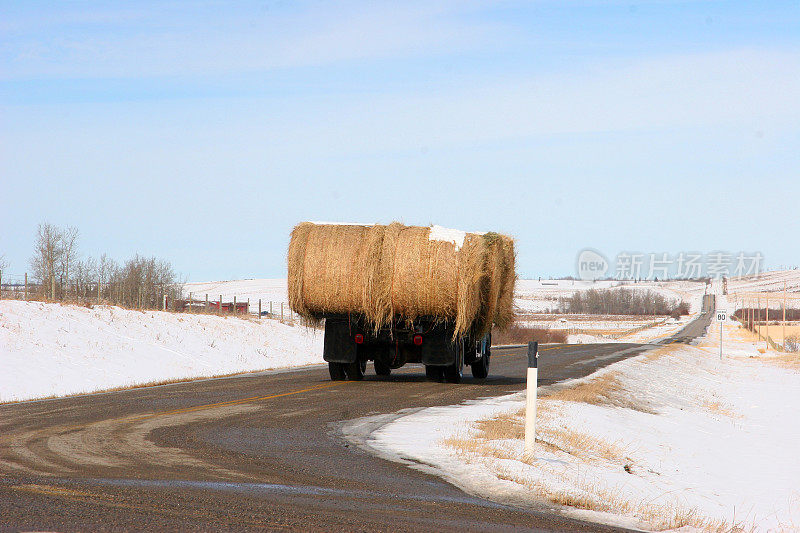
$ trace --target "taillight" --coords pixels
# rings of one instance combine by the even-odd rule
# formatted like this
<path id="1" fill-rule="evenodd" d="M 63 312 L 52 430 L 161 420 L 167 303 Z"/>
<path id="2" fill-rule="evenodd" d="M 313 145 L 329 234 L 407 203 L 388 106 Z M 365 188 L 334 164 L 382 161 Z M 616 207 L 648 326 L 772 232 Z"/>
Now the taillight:
<path id="1" fill-rule="evenodd" d="M 363 344 L 364 338 L 363 334 L 357 333 L 354 338 L 356 344 Z"/>
<path id="2" fill-rule="evenodd" d="M 413 340 L 413 344 L 417 346 L 421 346 L 422 345 L 423 339 L 422 335 L 416 334 L 418 335 L 414 335 Z"/>

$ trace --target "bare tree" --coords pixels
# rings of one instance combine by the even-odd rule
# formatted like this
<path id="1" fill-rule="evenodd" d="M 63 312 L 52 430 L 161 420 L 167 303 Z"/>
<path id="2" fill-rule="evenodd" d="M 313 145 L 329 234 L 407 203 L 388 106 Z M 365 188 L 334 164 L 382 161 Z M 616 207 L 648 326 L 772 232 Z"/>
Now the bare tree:
<path id="1" fill-rule="evenodd" d="M 71 281 L 70 274 L 71 269 L 74 267 L 77 260 L 77 243 L 79 235 L 79 231 L 74 227 L 68 227 L 61 230 L 62 251 L 60 265 L 63 282 L 69 287 Z"/>
<path id="2" fill-rule="evenodd" d="M 97 274 L 98 270 L 97 263 L 94 258 L 89 257 L 84 260 L 77 261 L 73 269 L 74 272 L 73 277 L 76 289 L 76 296 L 85 298 L 87 295 L 87 290 L 92 284 L 97 282 Z"/>
<path id="3" fill-rule="evenodd" d="M 5 258 L 4 254 L 0 254 L 0 284 L 2 281 L 3 273 L 7 267 L 8 266 L 8 262 Z M 0 289 L 0 296 L 2 296 L 1 291 L 1 286 Z"/>
<path id="4" fill-rule="evenodd" d="M 97 276 L 101 291 L 111 280 L 115 272 L 118 268 L 116 262 L 104 253 L 100 258 L 97 268 Z M 107 297 L 111 297 L 110 293 Z"/>
<path id="5" fill-rule="evenodd" d="M 73 288 L 77 297 L 86 297 L 94 284 L 98 284 L 94 295 L 102 296 L 123 306 L 139 308 L 159 308 L 165 295 L 173 300 L 181 297 L 182 287 L 169 263 L 152 257 L 148 258 L 136 255 L 121 267 L 104 253 L 98 261 L 91 257 L 81 260 L 78 254 L 78 229 L 71 227 L 62 229 L 45 222 L 38 225 L 34 255 L 30 261 L 34 276 L 41 284 L 43 294 L 49 294 L 51 298 L 56 299 L 56 278 L 60 277 L 62 281 L 58 295 L 65 296 Z"/>
<path id="6" fill-rule="evenodd" d="M 46 293 L 49 288 L 51 298 L 55 299 L 55 281 L 56 275 L 61 264 L 61 259 L 64 253 L 61 235 L 61 230 L 53 225 L 46 222 L 38 224 L 34 254 L 30 261 L 34 278 L 40 282 L 43 292 Z"/>
<path id="7" fill-rule="evenodd" d="M 678 301 L 668 299 L 652 290 L 642 291 L 626 289 L 607 289 L 601 290 L 591 289 L 586 291 L 579 291 L 568 297 L 560 297 L 559 302 L 560 312 L 573 313 L 598 314 L 667 315 L 677 311 L 679 316 L 684 312 Z"/>

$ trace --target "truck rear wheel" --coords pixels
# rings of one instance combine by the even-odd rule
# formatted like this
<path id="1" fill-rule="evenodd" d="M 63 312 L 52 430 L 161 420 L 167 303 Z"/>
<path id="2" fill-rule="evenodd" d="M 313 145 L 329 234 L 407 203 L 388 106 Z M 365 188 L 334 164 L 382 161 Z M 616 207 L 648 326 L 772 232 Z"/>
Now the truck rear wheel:
<path id="1" fill-rule="evenodd" d="M 346 379 L 346 375 L 345 370 L 346 363 L 329 362 L 329 371 L 331 380 L 336 381 L 341 381 Z"/>
<path id="2" fill-rule="evenodd" d="M 463 375 L 463 364 L 459 359 L 459 361 L 451 365 L 443 367 L 443 373 L 445 380 L 449 383 L 460 383 L 462 379 Z"/>
<path id="3" fill-rule="evenodd" d="M 489 359 L 487 355 L 485 355 L 471 365 L 471 369 L 473 377 L 477 379 L 483 379 L 487 378 L 488 374 L 489 366 Z"/>
<path id="4" fill-rule="evenodd" d="M 467 346 L 473 344 L 465 340 L 460 340 L 456 350 L 456 359 L 453 364 L 443 367 L 443 373 L 445 380 L 449 383 L 460 383 L 463 376 L 464 357 Z"/>
<path id="5" fill-rule="evenodd" d="M 491 351 L 491 333 L 480 343 L 478 350 L 480 357 L 471 364 L 472 376 L 477 379 L 485 379 L 488 375 Z"/>
<path id="6" fill-rule="evenodd" d="M 363 380 L 364 376 L 364 372 L 366 369 L 366 361 L 356 361 L 354 362 L 345 364 L 345 371 L 348 380 L 353 381 L 359 381 Z"/>

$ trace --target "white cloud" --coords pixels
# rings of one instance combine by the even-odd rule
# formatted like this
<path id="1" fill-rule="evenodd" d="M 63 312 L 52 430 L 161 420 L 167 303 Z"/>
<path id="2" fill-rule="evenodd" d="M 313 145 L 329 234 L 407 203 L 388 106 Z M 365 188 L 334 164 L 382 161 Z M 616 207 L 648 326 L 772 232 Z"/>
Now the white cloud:
<path id="1" fill-rule="evenodd" d="M 3 66 L 0 79 L 16 79 L 58 77 L 141 77 L 188 74 L 203 75 L 265 70 L 273 68 L 315 66 L 354 60 L 449 53 L 488 45 L 493 40 L 508 39 L 512 28 L 460 16 L 464 6 L 453 2 L 405 2 L 401 3 L 355 5 L 347 3 L 316 4 L 301 11 L 225 10 L 193 10 L 175 6 L 151 10 L 147 13 L 105 13 L 93 15 L 65 14 L 64 27 L 59 27 L 51 20 L 42 27 L 33 27 L 20 23 L 14 26 L 16 30 L 0 49 Z M 75 20 L 110 23 L 106 24 L 75 24 Z"/>
<path id="2" fill-rule="evenodd" d="M 564 134 L 645 130 L 651 131 L 714 127 L 750 128 L 753 132 L 796 127 L 800 118 L 800 76 L 800 51 L 745 50 L 720 53 L 659 57 L 633 63 L 599 66 L 557 75 L 546 75 L 509 79 L 461 90 L 448 89 L 441 93 L 429 92 L 385 94 L 353 98 L 314 100 L 306 99 L 291 105 L 286 113 L 262 108 L 255 101 L 245 122 L 252 123 L 253 117 L 259 117 L 281 134 L 271 141 L 284 146 L 304 146 L 313 141 L 334 153 L 443 146 L 455 143 L 467 143 Z"/>

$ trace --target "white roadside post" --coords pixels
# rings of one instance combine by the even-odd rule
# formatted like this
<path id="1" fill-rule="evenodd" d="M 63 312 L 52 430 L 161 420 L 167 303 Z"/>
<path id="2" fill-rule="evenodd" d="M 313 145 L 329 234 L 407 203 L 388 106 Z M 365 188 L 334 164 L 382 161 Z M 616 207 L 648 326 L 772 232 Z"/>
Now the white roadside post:
<path id="1" fill-rule="evenodd" d="M 525 455 L 530 458 L 534 458 L 535 434 L 536 412 L 538 373 L 538 342 L 528 342 L 528 349 L 527 390 L 526 405 L 525 428 Z"/>
<path id="2" fill-rule="evenodd" d="M 719 322 L 720 334 L 720 351 L 719 349 L 720 356 L 720 360 L 722 360 L 723 348 L 722 349 L 723 337 L 723 325 L 727 318 L 727 312 L 723 310 L 721 311 L 717 311 L 716 316 L 718 324 Z"/>

